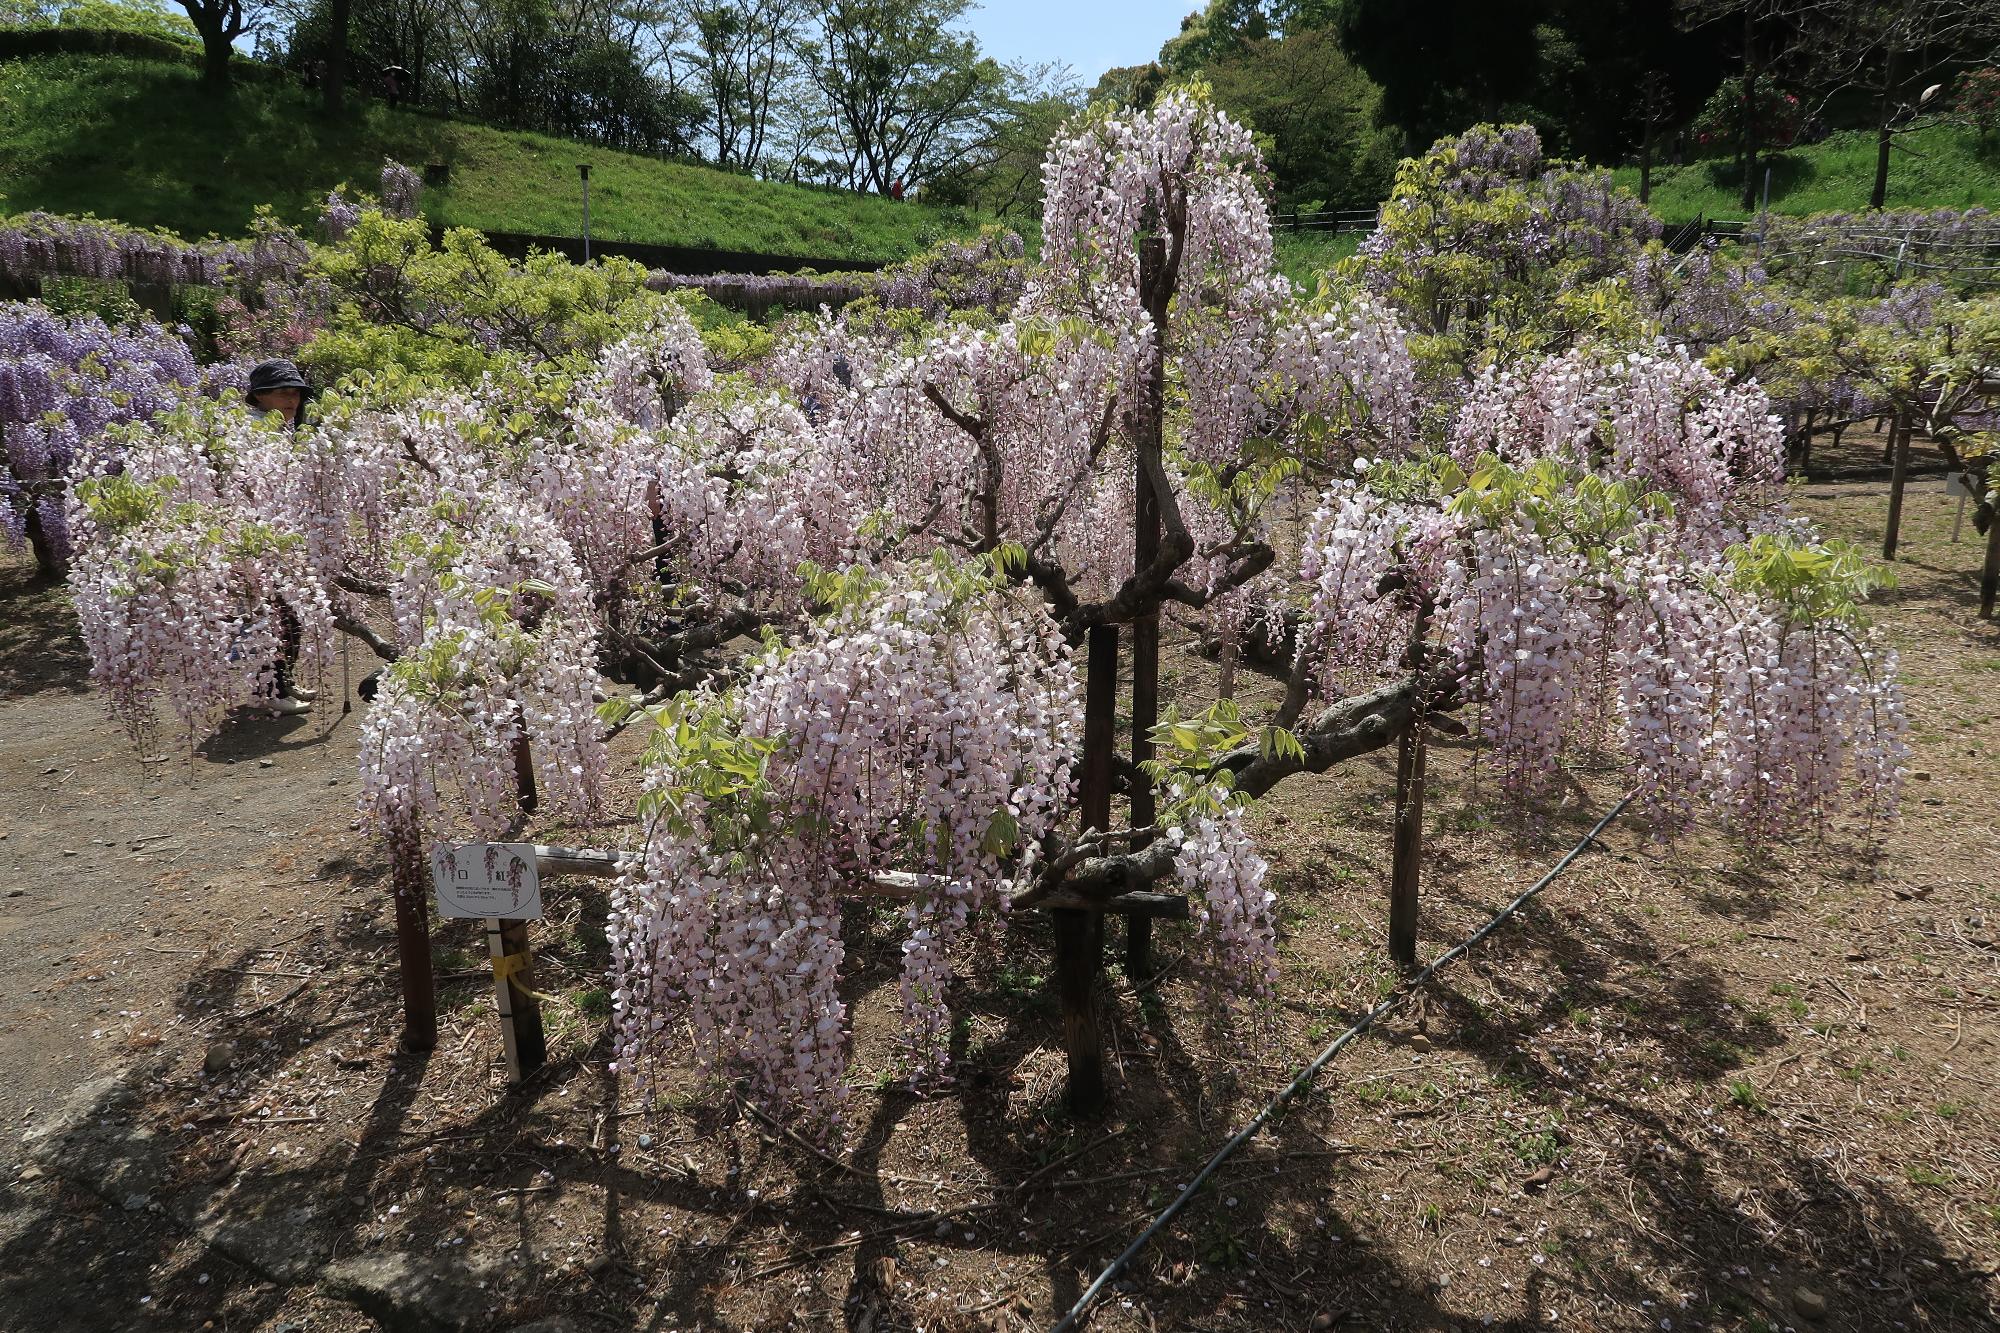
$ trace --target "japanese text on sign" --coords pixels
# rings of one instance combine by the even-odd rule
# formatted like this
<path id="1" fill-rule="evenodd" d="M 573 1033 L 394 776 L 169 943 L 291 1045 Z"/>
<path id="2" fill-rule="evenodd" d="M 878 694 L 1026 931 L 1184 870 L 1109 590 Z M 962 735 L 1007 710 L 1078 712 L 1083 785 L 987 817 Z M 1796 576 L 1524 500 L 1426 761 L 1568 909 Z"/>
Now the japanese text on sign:
<path id="1" fill-rule="evenodd" d="M 446 918 L 540 919 L 543 915 L 534 845 L 522 843 L 473 843 L 435 848 L 431 859 L 440 915 Z"/>

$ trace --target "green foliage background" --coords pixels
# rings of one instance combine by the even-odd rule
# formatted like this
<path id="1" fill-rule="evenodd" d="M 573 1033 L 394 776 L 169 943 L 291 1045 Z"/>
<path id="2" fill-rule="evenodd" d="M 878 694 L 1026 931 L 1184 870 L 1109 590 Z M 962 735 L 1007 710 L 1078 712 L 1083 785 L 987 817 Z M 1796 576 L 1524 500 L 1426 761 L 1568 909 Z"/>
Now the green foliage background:
<path id="1" fill-rule="evenodd" d="M 303 225 L 315 220 L 325 193 L 344 181 L 372 190 L 385 155 L 415 166 L 441 161 L 451 165 L 450 185 L 426 192 L 425 213 L 443 225 L 555 235 L 577 235 L 582 210 L 577 162 L 591 162 L 592 232 L 601 239 L 839 259 L 895 260 L 913 254 L 941 237 L 973 234 L 983 218 L 968 210 L 811 189 L 386 107 L 380 101 L 360 101 L 345 119 L 326 120 L 314 96 L 293 84 L 245 80 L 219 99 L 202 93 L 194 67 L 104 56 L 61 55 L 0 63 L 0 210 L 92 214 L 142 226 L 167 227 L 189 237 L 245 234 L 258 205 L 271 204 L 281 220 Z"/>

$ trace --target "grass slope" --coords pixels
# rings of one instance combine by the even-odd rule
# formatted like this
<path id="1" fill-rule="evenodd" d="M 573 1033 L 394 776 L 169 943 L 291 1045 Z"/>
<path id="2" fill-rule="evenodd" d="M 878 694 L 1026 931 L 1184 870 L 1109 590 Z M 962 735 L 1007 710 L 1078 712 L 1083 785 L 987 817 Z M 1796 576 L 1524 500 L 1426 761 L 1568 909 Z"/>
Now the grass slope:
<path id="1" fill-rule="evenodd" d="M 1899 137 L 1892 153 L 1886 203 L 1889 208 L 1969 208 L 1977 205 L 2000 210 L 2000 140 L 1981 145 L 1973 129 L 1935 122 Z M 1770 201 L 1773 211 L 1795 215 L 1866 208 L 1873 183 L 1877 152 L 1872 132 L 1846 131 L 1830 135 L 1825 141 L 1772 156 Z M 1714 159 L 1654 170 L 1650 206 L 1664 219 L 1675 224 L 1700 216 L 1732 218 L 1744 216 L 1739 194 L 1740 180 L 1733 160 Z M 1625 166 L 1614 171 L 1617 182 L 1637 194 L 1638 168 Z"/>
<path id="2" fill-rule="evenodd" d="M 1274 237 L 1275 260 L 1277 269 L 1309 292 L 1316 290 L 1321 273 L 1339 261 L 1353 255 L 1367 233 L 1361 232 L 1291 231 L 1276 233 Z"/>
<path id="3" fill-rule="evenodd" d="M 932 208 L 873 196 L 817 191 L 597 148 L 557 138 L 440 119 L 360 100 L 345 119 L 328 121 L 310 95 L 289 84 L 245 81 L 222 99 L 203 94 L 193 68 L 136 59 L 63 55 L 0 63 L 0 213 L 36 209 L 98 216 L 197 235 L 242 235 L 259 203 L 270 203 L 287 222 L 310 223 L 329 188 L 346 181 L 373 191 L 385 155 L 410 164 L 450 163 L 450 185 L 426 192 L 425 212 L 442 224 L 552 235 L 576 235 L 581 209 L 577 162 L 591 162 L 592 235 L 605 239 L 825 258 L 898 259 L 944 236 L 972 231 L 980 219 L 964 210 Z"/>

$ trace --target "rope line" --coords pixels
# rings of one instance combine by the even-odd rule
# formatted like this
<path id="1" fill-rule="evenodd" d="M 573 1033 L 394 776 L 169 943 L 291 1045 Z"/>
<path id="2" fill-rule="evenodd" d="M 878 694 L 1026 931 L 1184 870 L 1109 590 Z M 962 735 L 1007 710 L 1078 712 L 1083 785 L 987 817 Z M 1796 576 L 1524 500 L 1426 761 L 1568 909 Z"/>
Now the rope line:
<path id="1" fill-rule="evenodd" d="M 1219 1167 L 1315 1078 L 1345 1048 L 1387 1014 L 1400 1007 L 1438 971 L 1471 950 L 1559 876 L 1635 798 L 1629 793 L 1608 811 L 1584 838 L 1544 875 L 1466 939 L 1434 960 L 1406 985 L 1333 1040 L 1237 1134 L 1225 1143 L 1170 1203 L 1089 1286 L 1050 1333 L 1066 1333 L 1076 1327 L 1099 1296 L 1139 1252 L 1178 1214 Z"/>

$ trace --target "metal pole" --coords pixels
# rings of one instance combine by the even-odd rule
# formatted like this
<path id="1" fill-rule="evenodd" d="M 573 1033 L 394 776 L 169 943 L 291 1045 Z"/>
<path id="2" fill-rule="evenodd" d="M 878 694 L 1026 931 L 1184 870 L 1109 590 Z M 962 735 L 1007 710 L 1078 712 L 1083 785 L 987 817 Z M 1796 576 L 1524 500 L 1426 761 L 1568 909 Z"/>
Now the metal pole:
<path id="1" fill-rule="evenodd" d="M 589 181 L 590 164 L 579 162 L 578 167 L 582 183 L 583 224 L 582 228 L 583 262 L 587 265 L 591 260 L 590 239 Z"/>

